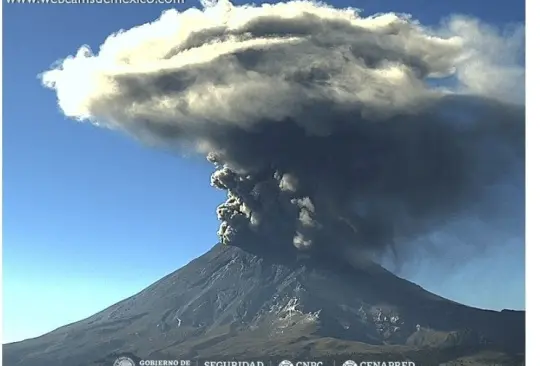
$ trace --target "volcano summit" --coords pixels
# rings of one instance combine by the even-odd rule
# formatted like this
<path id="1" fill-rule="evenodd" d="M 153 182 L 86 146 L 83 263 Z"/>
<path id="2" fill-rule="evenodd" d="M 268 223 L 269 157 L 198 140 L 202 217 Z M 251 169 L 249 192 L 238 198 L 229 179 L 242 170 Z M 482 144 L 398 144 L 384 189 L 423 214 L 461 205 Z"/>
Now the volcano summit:
<path id="1" fill-rule="evenodd" d="M 137 294 L 79 322 L 71 324 L 40 337 L 4 346 L 4 366 L 65 366 L 112 365 L 118 355 L 133 355 L 145 359 L 259 359 L 272 360 L 289 359 L 310 360 L 316 358 L 338 360 L 352 359 L 393 360 L 410 360 L 421 366 L 454 365 L 521 365 L 523 361 L 525 334 L 525 312 L 509 311 L 495 312 L 468 307 L 442 298 L 392 274 L 372 262 L 355 263 L 319 261 L 310 259 L 293 260 L 249 253 L 240 248 L 216 245 L 212 250 Z"/>

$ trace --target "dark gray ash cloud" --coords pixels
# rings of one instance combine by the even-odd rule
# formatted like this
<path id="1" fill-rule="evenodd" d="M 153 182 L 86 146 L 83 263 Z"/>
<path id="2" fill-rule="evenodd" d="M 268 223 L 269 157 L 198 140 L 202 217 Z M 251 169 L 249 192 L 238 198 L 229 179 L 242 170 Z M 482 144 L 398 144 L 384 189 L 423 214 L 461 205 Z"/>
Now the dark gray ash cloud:
<path id="1" fill-rule="evenodd" d="M 59 105 L 65 116 L 128 133 L 142 142 L 177 149 L 189 149 L 205 155 L 217 167 L 210 184 L 227 192 L 227 199 L 216 211 L 222 223 L 218 233 L 221 242 L 245 247 L 263 246 L 270 250 L 295 253 L 294 249 L 325 253 L 353 251 L 369 254 L 393 253 L 398 256 L 414 251 L 420 237 L 458 227 L 455 223 L 479 220 L 486 230 L 504 227 L 512 235 L 522 236 L 524 153 L 524 69 L 520 63 L 524 34 L 522 25 L 504 34 L 474 18 L 453 16 L 436 29 L 423 26 L 408 15 L 386 14 L 364 17 L 354 9 L 337 9 L 324 4 L 300 1 L 258 6 L 236 6 L 226 1 L 205 4 L 205 9 L 169 10 L 156 21 L 109 36 L 96 55 L 86 46 L 41 75 L 44 85 L 57 93 Z M 490 245 L 479 238 L 468 243 L 471 247 Z"/>

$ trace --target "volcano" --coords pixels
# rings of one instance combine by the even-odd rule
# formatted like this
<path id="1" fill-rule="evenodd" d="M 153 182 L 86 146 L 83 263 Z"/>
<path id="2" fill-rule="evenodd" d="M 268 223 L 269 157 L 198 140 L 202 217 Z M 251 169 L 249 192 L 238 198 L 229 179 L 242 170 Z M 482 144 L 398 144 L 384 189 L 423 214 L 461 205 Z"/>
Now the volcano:
<path id="1" fill-rule="evenodd" d="M 367 260 L 354 263 L 297 257 L 288 260 L 265 253 L 256 253 L 232 246 L 216 245 L 210 251 L 138 293 L 84 320 L 62 327 L 40 337 L 4 345 L 4 366 L 45 366 L 112 365 L 119 354 L 142 359 L 309 359 L 334 359 L 412 360 L 418 365 L 524 365 L 525 313 L 521 311 L 489 311 L 470 307 L 439 297 Z"/>

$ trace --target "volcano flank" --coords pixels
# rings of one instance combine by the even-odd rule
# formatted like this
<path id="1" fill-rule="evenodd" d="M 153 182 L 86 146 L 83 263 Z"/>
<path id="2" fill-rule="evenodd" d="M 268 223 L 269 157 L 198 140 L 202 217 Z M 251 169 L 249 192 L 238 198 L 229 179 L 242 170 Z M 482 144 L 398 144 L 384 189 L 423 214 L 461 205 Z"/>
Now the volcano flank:
<path id="1" fill-rule="evenodd" d="M 412 360 L 418 365 L 485 365 L 521 365 L 525 339 L 525 312 L 505 310 L 501 312 L 482 310 L 465 306 L 435 295 L 369 261 L 353 264 L 338 260 L 321 262 L 315 258 L 290 259 L 289 255 L 281 258 L 264 253 L 251 253 L 237 247 L 217 245 L 210 251 L 133 296 L 81 321 L 60 328 L 41 337 L 4 345 L 4 366 L 41 366 L 112 365 L 118 355 L 155 359 L 308 359 L 323 358 L 336 360 L 359 357 L 377 360 Z"/>

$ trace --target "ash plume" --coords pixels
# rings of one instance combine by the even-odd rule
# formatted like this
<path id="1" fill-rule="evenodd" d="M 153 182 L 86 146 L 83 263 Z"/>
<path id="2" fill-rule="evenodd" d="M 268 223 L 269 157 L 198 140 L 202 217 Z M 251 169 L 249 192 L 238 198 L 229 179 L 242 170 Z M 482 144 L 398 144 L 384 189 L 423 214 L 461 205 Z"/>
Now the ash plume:
<path id="1" fill-rule="evenodd" d="M 216 168 L 210 184 L 227 192 L 227 200 L 216 209 L 222 223 L 218 233 L 221 243 L 283 252 L 344 253 L 351 251 L 372 255 L 391 253 L 399 257 L 417 249 L 419 237 L 456 227 L 456 222 L 480 222 L 486 230 L 503 229 L 509 236 L 522 236 L 524 153 L 524 71 L 520 58 L 523 51 L 524 27 L 519 25 L 503 33 L 470 17 L 455 16 L 447 19 L 437 28 L 423 26 L 408 15 L 391 13 L 364 17 L 356 9 L 339 9 L 320 3 L 301 1 L 273 4 L 236 6 L 225 0 L 205 3 L 203 9 L 168 10 L 156 21 L 110 35 L 95 55 L 86 45 L 41 75 L 43 84 L 57 93 L 59 105 L 65 116 L 123 132 L 149 144 L 204 154 Z M 472 247 L 490 245 L 479 238 L 466 243 Z"/>

